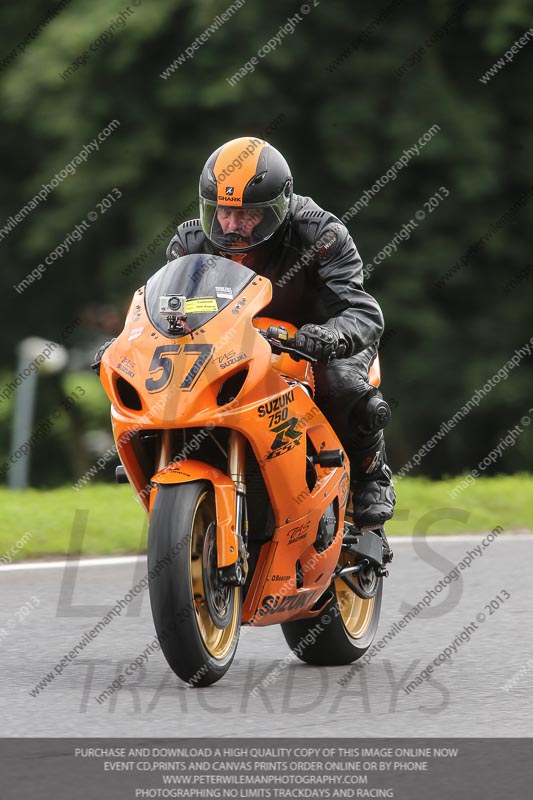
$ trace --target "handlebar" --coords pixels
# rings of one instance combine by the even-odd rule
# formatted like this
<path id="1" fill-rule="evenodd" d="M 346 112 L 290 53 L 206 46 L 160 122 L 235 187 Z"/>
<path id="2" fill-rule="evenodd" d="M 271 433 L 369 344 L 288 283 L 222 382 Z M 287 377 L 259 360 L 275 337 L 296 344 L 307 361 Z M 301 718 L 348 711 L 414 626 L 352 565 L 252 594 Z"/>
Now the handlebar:
<path id="1" fill-rule="evenodd" d="M 296 361 L 303 359 L 313 364 L 317 363 L 317 359 L 297 349 L 295 343 L 295 338 L 289 337 L 287 330 L 281 326 L 274 326 L 270 325 L 265 332 L 265 330 L 258 329 L 258 331 L 267 341 L 271 345 L 272 351 L 276 354 L 287 352 L 291 358 Z"/>

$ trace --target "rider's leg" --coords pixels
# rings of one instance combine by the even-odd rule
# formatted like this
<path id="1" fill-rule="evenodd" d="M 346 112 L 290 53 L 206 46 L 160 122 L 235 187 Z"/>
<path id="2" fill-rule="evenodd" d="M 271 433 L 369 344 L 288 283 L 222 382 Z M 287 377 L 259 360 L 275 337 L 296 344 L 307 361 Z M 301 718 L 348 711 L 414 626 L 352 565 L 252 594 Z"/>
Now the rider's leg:
<path id="1" fill-rule="evenodd" d="M 316 400 L 340 438 L 351 465 L 351 485 L 354 501 L 354 522 L 360 526 L 381 525 L 393 516 L 395 500 L 391 471 L 387 465 L 383 433 L 382 429 L 389 419 L 379 391 L 368 384 L 368 370 L 375 354 L 375 348 L 369 348 L 352 357 L 331 362 L 327 367 L 315 366 L 316 388 Z"/>

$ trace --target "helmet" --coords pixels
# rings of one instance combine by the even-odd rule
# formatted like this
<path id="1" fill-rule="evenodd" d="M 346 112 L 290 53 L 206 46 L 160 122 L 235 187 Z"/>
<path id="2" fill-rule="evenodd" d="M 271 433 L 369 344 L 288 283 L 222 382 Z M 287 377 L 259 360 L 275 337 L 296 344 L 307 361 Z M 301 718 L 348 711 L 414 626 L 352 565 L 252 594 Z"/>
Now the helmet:
<path id="1" fill-rule="evenodd" d="M 222 145 L 209 157 L 200 176 L 199 193 L 200 217 L 203 230 L 208 239 L 220 250 L 238 253 L 247 252 L 270 239 L 281 227 L 288 217 L 292 194 L 293 182 L 289 166 L 279 151 L 263 140 L 255 137 L 241 137 Z"/>

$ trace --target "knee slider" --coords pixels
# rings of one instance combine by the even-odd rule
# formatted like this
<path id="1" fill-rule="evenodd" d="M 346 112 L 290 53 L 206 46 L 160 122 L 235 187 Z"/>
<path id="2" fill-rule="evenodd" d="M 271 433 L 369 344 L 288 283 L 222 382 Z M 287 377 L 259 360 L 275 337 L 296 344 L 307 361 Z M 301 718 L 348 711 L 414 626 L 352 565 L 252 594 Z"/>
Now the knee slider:
<path id="1" fill-rule="evenodd" d="M 389 405 L 383 398 L 379 390 L 372 388 L 359 402 L 352 413 L 356 425 L 359 432 L 363 434 L 367 434 L 376 433 L 387 426 L 391 417 L 391 410 Z"/>
<path id="2" fill-rule="evenodd" d="M 390 421 L 391 415 L 391 410 L 388 404 L 379 393 L 378 393 L 368 401 L 366 408 L 368 422 L 368 426 L 371 431 L 376 431 L 384 429 Z"/>

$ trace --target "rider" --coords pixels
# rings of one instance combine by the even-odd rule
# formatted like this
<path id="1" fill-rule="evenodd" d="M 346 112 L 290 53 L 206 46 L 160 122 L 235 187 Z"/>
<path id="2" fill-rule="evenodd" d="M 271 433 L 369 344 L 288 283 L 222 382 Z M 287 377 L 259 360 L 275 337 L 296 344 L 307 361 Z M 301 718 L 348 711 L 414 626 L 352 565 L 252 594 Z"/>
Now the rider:
<path id="1" fill-rule="evenodd" d="M 179 226 L 167 249 L 167 260 L 194 253 L 217 254 L 241 263 L 269 279 L 273 285 L 273 299 L 261 314 L 291 322 L 299 328 L 296 338 L 297 348 L 318 360 L 314 368 L 316 390 L 315 399 L 336 431 L 350 460 L 356 525 L 363 526 L 381 525 L 393 515 L 395 495 L 387 462 L 382 428 L 389 418 L 373 414 L 371 399 L 382 395 L 368 383 L 369 367 L 374 359 L 383 329 L 383 316 L 377 301 L 363 289 L 362 261 L 347 229 L 334 215 L 323 210 L 310 198 L 293 194 L 293 180 L 287 163 L 279 151 L 261 139 L 242 137 L 222 145 L 209 157 L 201 173 L 199 191 L 200 219 L 187 221 Z M 335 354 L 339 360 L 329 360 Z"/>

